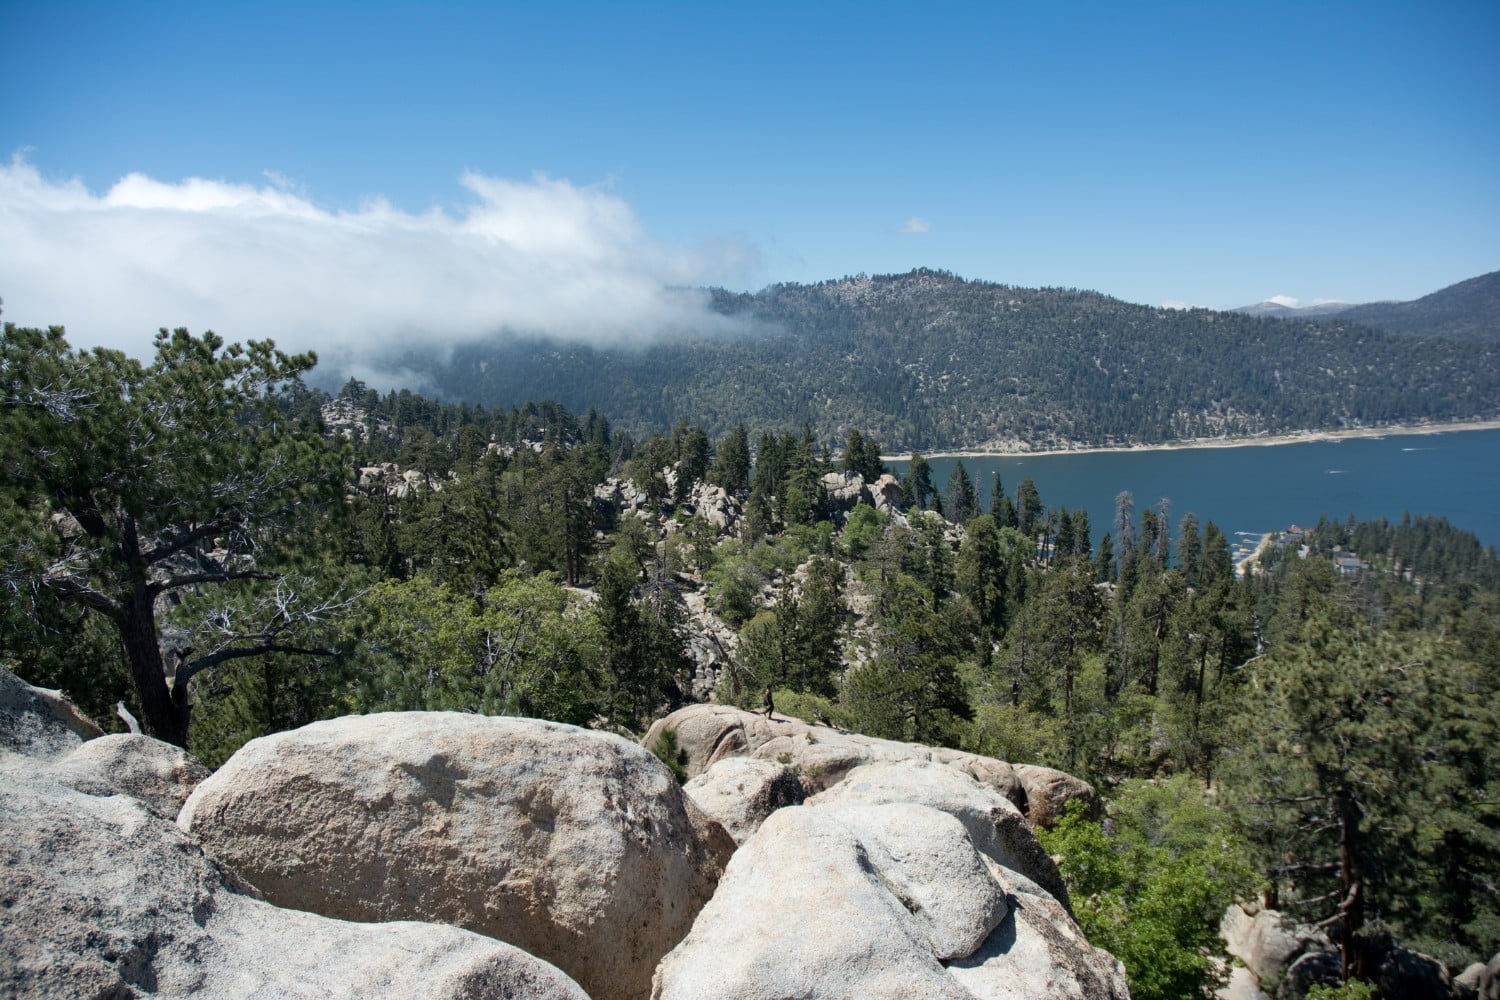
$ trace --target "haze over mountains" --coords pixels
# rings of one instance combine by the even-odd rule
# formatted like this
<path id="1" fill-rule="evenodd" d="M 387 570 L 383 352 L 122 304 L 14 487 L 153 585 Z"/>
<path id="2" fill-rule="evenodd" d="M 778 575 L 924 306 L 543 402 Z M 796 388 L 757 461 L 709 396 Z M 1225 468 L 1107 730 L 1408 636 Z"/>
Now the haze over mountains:
<path id="1" fill-rule="evenodd" d="M 887 449 L 1008 449 L 1157 443 L 1190 438 L 1500 416 L 1500 271 L 1408 303 L 1364 306 L 1295 323 L 1241 312 L 1148 308 L 1087 290 L 1017 288 L 920 268 L 907 274 L 851 277 L 810 285 L 780 284 L 750 295 L 714 291 L 713 309 L 759 335 L 682 335 L 635 348 L 604 348 L 507 335 L 445 353 L 414 350 L 391 361 L 446 398 L 495 405 L 550 397 L 577 411 L 593 407 L 633 434 L 658 433 L 686 419 L 718 435 L 744 421 L 753 431 L 808 423 L 819 441 L 838 444 L 852 427 L 874 434 Z"/>

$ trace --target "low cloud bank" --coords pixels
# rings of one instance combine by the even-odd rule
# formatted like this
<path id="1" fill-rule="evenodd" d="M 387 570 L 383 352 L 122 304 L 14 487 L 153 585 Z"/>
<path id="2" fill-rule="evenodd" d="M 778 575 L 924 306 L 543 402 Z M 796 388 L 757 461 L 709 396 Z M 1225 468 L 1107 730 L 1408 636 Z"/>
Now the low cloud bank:
<path id="1" fill-rule="evenodd" d="M 410 350 L 442 350 L 504 332 L 623 347 L 683 333 L 730 334 L 733 323 L 710 311 L 701 285 L 731 280 L 755 264 L 754 250 L 728 240 L 689 250 L 650 240 L 627 202 L 605 190 L 540 176 L 521 182 L 466 172 L 460 180 L 470 199 L 458 209 L 408 213 L 377 199 L 352 212 L 324 209 L 279 179 L 262 187 L 193 178 L 171 184 L 133 173 L 98 195 L 77 181 L 50 181 L 19 156 L 0 171 L 0 283 L 7 320 L 28 326 L 65 325 L 74 346 L 105 345 L 146 357 L 156 328 L 213 329 L 230 341 L 269 337 L 288 350 L 317 349 L 328 364 L 378 377 L 380 357 Z"/>

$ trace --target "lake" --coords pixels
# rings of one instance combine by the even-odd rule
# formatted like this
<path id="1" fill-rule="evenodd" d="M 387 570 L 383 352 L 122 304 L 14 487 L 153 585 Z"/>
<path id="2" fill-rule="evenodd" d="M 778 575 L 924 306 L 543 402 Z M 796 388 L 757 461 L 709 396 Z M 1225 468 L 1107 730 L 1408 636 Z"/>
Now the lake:
<path id="1" fill-rule="evenodd" d="M 1257 446 L 1039 456 L 1002 456 L 962 459 L 986 509 L 994 477 L 998 475 L 1011 498 L 1023 478 L 1034 480 L 1046 508 L 1087 509 L 1094 545 L 1112 527 L 1116 494 L 1125 489 L 1133 494 L 1137 513 L 1168 497 L 1173 538 L 1181 515 L 1192 511 L 1201 523 L 1214 520 L 1234 544 L 1252 543 L 1265 532 L 1283 530 L 1293 523 L 1312 525 L 1323 513 L 1340 520 L 1352 513 L 1357 521 L 1385 517 L 1396 522 L 1404 512 L 1443 516 L 1456 526 L 1475 533 L 1485 545 L 1500 546 L 1500 430 L 1477 430 Z M 945 492 L 955 459 L 931 458 L 933 485 Z M 907 462 L 888 463 L 904 476 Z"/>

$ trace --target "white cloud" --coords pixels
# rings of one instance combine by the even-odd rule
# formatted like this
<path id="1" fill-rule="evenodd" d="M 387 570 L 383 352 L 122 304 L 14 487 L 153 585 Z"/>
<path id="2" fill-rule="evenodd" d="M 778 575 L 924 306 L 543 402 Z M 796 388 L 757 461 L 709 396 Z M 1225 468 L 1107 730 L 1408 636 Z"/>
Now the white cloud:
<path id="1" fill-rule="evenodd" d="M 333 211 L 315 204 L 291 181 L 272 173 L 267 187 L 192 178 L 171 184 L 133 173 L 99 196 L 75 180 L 51 182 L 19 156 L 0 171 L 0 288 L 8 320 L 27 325 L 64 324 L 75 347 L 105 345 L 145 356 L 157 327 L 212 329 L 229 340 L 270 337 L 287 349 L 317 348 L 328 360 L 369 358 L 387 349 L 454 346 L 505 330 L 599 343 L 636 343 L 669 333 L 724 331 L 730 324 L 706 308 L 706 295 L 690 286 L 730 280 L 756 264 L 755 249 L 730 239 L 692 249 L 661 245 L 647 236 L 629 205 L 608 191 L 541 176 L 518 182 L 466 172 L 460 182 L 471 198 L 461 208 L 412 214 L 377 199 L 354 211 Z"/>
<path id="2" fill-rule="evenodd" d="M 1289 308 L 1298 308 L 1299 299 L 1295 297 L 1283 295 L 1275 295 L 1270 297 L 1265 301 L 1283 306 Z"/>
<path id="3" fill-rule="evenodd" d="M 901 232 L 906 235 L 924 234 L 929 232 L 931 228 L 930 223 L 924 218 L 913 216 L 906 221 L 902 228 Z"/>

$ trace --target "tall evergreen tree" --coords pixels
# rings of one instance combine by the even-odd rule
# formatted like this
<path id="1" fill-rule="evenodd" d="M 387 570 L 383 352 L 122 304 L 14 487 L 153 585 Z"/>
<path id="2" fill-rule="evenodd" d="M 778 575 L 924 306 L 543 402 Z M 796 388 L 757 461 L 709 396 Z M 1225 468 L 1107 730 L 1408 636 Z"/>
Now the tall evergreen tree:
<path id="1" fill-rule="evenodd" d="M 282 579 L 277 563 L 292 525 L 338 501 L 345 462 L 313 429 L 286 419 L 277 406 L 279 396 L 316 362 L 312 355 L 286 356 L 267 340 L 226 347 L 212 332 L 196 338 L 183 329 L 157 335 L 155 360 L 147 366 L 114 351 L 75 352 L 59 327 L 44 331 L 4 325 L 0 345 L 0 464 L 7 480 L 0 502 L 0 580 L 24 595 L 43 590 L 103 617 L 120 636 L 145 730 L 163 741 L 186 747 L 192 678 L 222 663 L 265 653 L 327 651 L 302 633 L 330 610 L 309 605 L 290 578 L 233 621 L 215 616 L 166 656 L 157 619 L 163 603 L 186 591 Z"/>
<path id="2" fill-rule="evenodd" d="M 882 460 L 880 443 L 873 437 L 866 435 L 863 442 L 863 452 L 858 471 L 867 483 L 873 483 L 881 477 L 886 471 Z"/>
<path id="3" fill-rule="evenodd" d="M 719 446 L 708 476 L 710 481 L 720 486 L 733 495 L 743 494 L 750 489 L 749 477 L 751 465 L 748 432 L 741 422 L 736 428 L 725 435 Z"/>
<path id="4" fill-rule="evenodd" d="M 1121 491 L 1115 497 L 1115 515 L 1113 532 L 1114 544 L 1114 561 L 1117 567 L 1121 568 L 1133 559 L 1135 551 L 1134 522 L 1134 505 L 1133 496 L 1130 491 Z"/>
<path id="5" fill-rule="evenodd" d="M 1088 559 L 1092 554 L 1092 547 L 1091 528 L 1086 508 L 1080 508 L 1074 512 L 1074 539 L 1073 554 Z"/>
<path id="6" fill-rule="evenodd" d="M 1158 566 L 1164 568 L 1168 566 L 1170 561 L 1170 541 L 1169 518 L 1170 502 L 1168 498 L 1159 498 L 1157 513 L 1157 532 L 1155 543 L 1154 557 Z"/>
<path id="7" fill-rule="evenodd" d="M 1268 873 L 1280 892 L 1279 906 L 1312 923 L 1327 927 L 1340 949 L 1344 978 L 1374 979 L 1375 969 L 1365 966 L 1364 930 L 1373 919 L 1421 934 L 1436 914 L 1413 896 L 1447 877 L 1461 877 L 1486 856 L 1453 857 L 1442 850 L 1443 831 L 1475 830 L 1473 819 L 1439 807 L 1460 794 L 1493 821 L 1494 806 L 1469 792 L 1452 762 L 1469 754 L 1492 754 L 1497 732 L 1491 706 L 1475 703 L 1475 670 L 1449 644 L 1432 636 L 1368 633 L 1317 583 L 1318 591 L 1298 634 L 1255 662 L 1225 773 L 1226 790 L 1263 854 Z M 1436 861 L 1421 878 L 1415 872 Z"/>
<path id="8" fill-rule="evenodd" d="M 931 480 L 930 466 L 920 453 L 913 453 L 904 486 L 908 501 L 914 507 L 925 510 L 939 496 Z"/>
<path id="9" fill-rule="evenodd" d="M 1222 581 L 1226 582 L 1232 579 L 1234 570 L 1231 550 L 1227 538 L 1215 522 L 1210 521 L 1205 524 L 1202 548 L 1203 554 L 1200 572 L 1204 586 L 1212 586 Z"/>
<path id="10" fill-rule="evenodd" d="M 1197 519 L 1193 513 L 1189 512 L 1183 516 L 1179 526 L 1180 536 L 1178 548 L 1178 558 L 1180 567 L 1185 580 L 1189 586 L 1197 586 L 1202 571 L 1203 553 L 1202 541 L 1199 534 Z"/>
<path id="11" fill-rule="evenodd" d="M 707 477 L 711 462 L 711 445 L 705 431 L 699 426 L 689 426 L 684 423 L 678 425 L 673 441 L 677 475 L 674 492 L 674 501 L 680 503 L 686 499 L 697 482 Z"/>
<path id="12" fill-rule="evenodd" d="M 851 429 L 848 433 L 845 446 L 841 460 L 841 467 L 844 472 L 863 475 L 863 466 L 865 455 L 864 437 L 859 429 Z"/>
<path id="13" fill-rule="evenodd" d="M 993 647 L 1003 629 L 1006 618 L 1005 565 L 1001 555 L 999 533 L 992 515 L 980 515 L 970 522 L 961 545 L 955 572 L 959 592 L 966 602 L 975 624 L 976 643 L 981 667 L 988 668 L 993 656 Z"/>
<path id="14" fill-rule="evenodd" d="M 978 513 L 978 499 L 973 485 L 961 460 L 957 460 L 955 464 L 948 483 L 947 516 L 956 523 L 961 525 L 966 523 Z"/>
<path id="15" fill-rule="evenodd" d="M 1095 555 L 1095 576 L 1096 582 L 1103 583 L 1110 582 L 1114 575 L 1113 550 L 1113 541 L 1109 533 L 1106 533 L 1101 540 L 1100 545 Z"/>
<path id="16" fill-rule="evenodd" d="M 952 617 L 933 609 L 915 580 L 901 573 L 883 581 L 874 637 L 874 655 L 868 662 L 848 672 L 842 697 L 860 731 L 887 738 L 950 745 L 956 740 L 958 721 L 972 718 L 972 708 L 958 668 L 963 644 Z"/>
<path id="17" fill-rule="evenodd" d="M 1029 478 L 1024 478 L 1018 486 L 1016 504 L 1017 525 L 1022 534 L 1033 539 L 1045 526 L 1044 508 L 1038 491 L 1033 481 Z"/>

